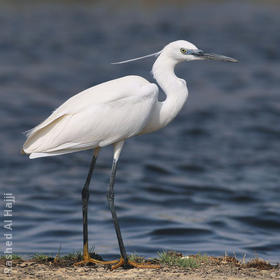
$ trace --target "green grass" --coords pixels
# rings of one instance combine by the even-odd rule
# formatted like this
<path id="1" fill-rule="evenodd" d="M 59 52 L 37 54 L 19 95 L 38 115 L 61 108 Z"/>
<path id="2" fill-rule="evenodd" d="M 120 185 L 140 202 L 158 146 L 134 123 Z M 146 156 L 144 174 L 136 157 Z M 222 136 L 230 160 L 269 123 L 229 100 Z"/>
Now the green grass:
<path id="1" fill-rule="evenodd" d="M 82 254 L 80 251 L 75 251 L 77 252 L 70 253 L 66 255 L 62 256 L 58 256 L 58 259 L 67 260 L 74 260 L 78 261 L 82 260 L 83 255 Z"/>
<path id="2" fill-rule="evenodd" d="M 47 261 L 50 257 L 46 255 L 39 254 L 35 254 L 32 258 L 33 261 L 38 262 L 42 262 Z"/>
<path id="3" fill-rule="evenodd" d="M 138 263 L 143 263 L 148 262 L 160 264 L 164 266 L 175 266 L 183 268 L 195 268 L 199 267 L 203 263 L 207 263 L 208 259 L 206 255 L 203 256 L 200 254 L 189 256 L 184 256 L 180 253 L 172 251 L 163 251 L 158 253 L 158 258 L 153 258 L 145 259 L 144 257 L 140 256 L 135 253 L 129 255 L 129 260 Z M 81 251 L 75 251 L 66 255 L 61 255 L 61 248 L 59 248 L 57 253 L 55 257 L 43 254 L 36 254 L 30 259 L 34 262 L 41 263 L 55 263 L 61 265 L 71 265 L 76 262 L 83 260 L 83 255 Z M 93 247 L 89 249 L 90 256 L 96 259 L 102 260 L 102 258 L 94 253 L 94 249 Z M 14 260 L 23 260 L 20 256 L 14 254 L 12 258 Z M 0 256 L 0 259 L 4 260 L 6 256 Z"/>
<path id="4" fill-rule="evenodd" d="M 77 251 L 77 252 L 70 253 L 66 255 L 62 256 L 59 254 L 58 253 L 54 259 L 54 257 L 42 254 L 36 254 L 30 259 L 34 262 L 43 263 L 55 262 L 54 261 L 58 263 L 66 263 L 77 262 L 81 260 L 82 259 L 82 255 L 81 252 Z"/>
<path id="5" fill-rule="evenodd" d="M 12 254 L 12 260 L 20 260 L 23 259 L 19 256 L 15 254 Z M 3 255 L 0 257 L 2 260 L 7 258 L 6 257 L 5 255 L 4 255 Z"/>
<path id="6" fill-rule="evenodd" d="M 180 253 L 172 251 L 163 251 L 158 253 L 158 257 L 151 259 L 145 259 L 144 257 L 140 256 L 135 253 L 129 255 L 129 260 L 139 263 L 144 263 L 148 261 L 154 263 L 158 263 L 164 266 L 170 266 L 170 267 L 174 266 L 184 268 L 196 268 L 200 266 L 200 265 L 209 261 L 209 257 L 205 255 L 198 254 L 189 256 L 184 256 Z M 62 256 L 60 254 L 60 249 L 55 258 L 47 255 L 41 254 L 36 254 L 30 259 L 34 262 L 43 263 L 52 263 L 54 260 L 57 264 L 64 265 L 69 265 L 82 260 L 83 256 L 82 252 L 78 251 Z M 90 256 L 96 259 L 101 259 L 100 256 L 96 255 L 91 248 Z M 19 256 L 15 254 L 12 257 L 13 260 L 21 260 L 23 259 Z M 1 255 L 0 258 L 1 260 L 5 260 L 5 256 Z"/>
<path id="7" fill-rule="evenodd" d="M 199 267 L 202 263 L 206 263 L 208 259 L 209 258 L 205 255 L 203 256 L 199 254 L 191 256 L 183 256 L 182 254 L 171 251 L 164 251 L 158 253 L 159 260 L 161 264 L 171 266 L 175 266 L 185 268 L 195 268 Z"/>
<path id="8" fill-rule="evenodd" d="M 145 258 L 140 256 L 135 253 L 132 254 L 128 256 L 129 260 L 134 262 L 141 263 L 145 262 Z"/>
<path id="9" fill-rule="evenodd" d="M 244 268 L 254 268 L 262 270 L 268 270 L 277 267 L 270 264 L 270 263 L 264 260 L 257 258 L 251 260 L 247 262 L 245 261 L 245 257 L 243 257 L 243 263 L 234 257 L 229 256 L 219 257 L 213 257 L 205 255 L 198 254 L 194 255 L 185 256 L 181 253 L 173 251 L 163 251 L 158 253 L 158 258 L 145 258 L 136 254 L 136 253 L 129 255 L 129 260 L 138 263 L 144 263 L 159 264 L 163 267 L 173 267 L 185 269 L 191 269 L 198 268 L 206 264 L 215 265 L 217 266 L 229 264 Z M 28 261 L 44 264 L 50 265 L 51 264 L 62 267 L 66 267 L 73 266 L 73 264 L 82 260 L 83 256 L 82 252 L 78 251 L 62 256 L 60 254 L 60 249 L 55 258 L 52 256 L 41 254 L 36 254 Z M 19 255 L 13 254 L 11 259 L 20 264 L 23 260 Z M 102 260 L 101 256 L 98 255 L 93 252 L 92 248 L 90 254 L 92 258 Z M 3 265 L 7 260 L 5 255 L 0 256 L 1 265 Z"/>

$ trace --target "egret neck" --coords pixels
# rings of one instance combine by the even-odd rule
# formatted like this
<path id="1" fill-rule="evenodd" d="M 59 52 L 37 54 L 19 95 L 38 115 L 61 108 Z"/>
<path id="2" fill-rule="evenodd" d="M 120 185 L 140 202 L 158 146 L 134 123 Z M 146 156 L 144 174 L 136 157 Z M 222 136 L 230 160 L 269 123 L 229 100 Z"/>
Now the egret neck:
<path id="1" fill-rule="evenodd" d="M 188 96 L 188 91 L 185 80 L 178 78 L 175 74 L 174 69 L 176 64 L 180 62 L 162 53 L 157 59 L 153 65 L 152 72 L 153 76 L 165 94 L 167 98 L 161 102 L 157 102 L 155 109 L 152 113 L 151 120 L 143 130 L 141 134 L 145 133 L 149 133 L 164 127 L 174 119 L 181 109 L 185 102 Z"/>

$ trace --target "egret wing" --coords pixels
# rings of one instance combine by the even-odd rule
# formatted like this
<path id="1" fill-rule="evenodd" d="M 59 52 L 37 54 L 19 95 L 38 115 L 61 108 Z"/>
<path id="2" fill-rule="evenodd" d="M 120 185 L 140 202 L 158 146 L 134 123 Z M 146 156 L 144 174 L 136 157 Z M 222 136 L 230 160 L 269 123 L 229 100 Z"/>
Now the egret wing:
<path id="1" fill-rule="evenodd" d="M 158 90 L 157 86 L 148 82 L 144 79 L 139 77 L 130 76 L 123 80 L 116 83 L 115 81 L 110 85 L 106 83 L 92 88 L 77 95 L 71 98 L 56 110 L 48 119 L 31 131 L 23 149 L 27 153 L 45 153 L 52 155 L 66 153 L 93 148 L 98 146 L 102 147 L 133 136 L 140 132 L 142 128 L 146 125 L 153 107 L 157 100 Z M 99 86 L 104 85 L 102 94 Z"/>
<path id="2" fill-rule="evenodd" d="M 32 129 L 26 132 L 26 136 L 30 136 L 41 129 L 49 125 L 62 117 L 66 115 L 72 115 L 84 111 L 88 107 L 92 105 L 102 104 L 123 98 L 131 95 L 135 91 L 131 92 L 133 88 L 137 88 L 142 86 L 146 84 L 151 84 L 146 80 L 139 76 L 132 76 L 127 76 L 102 83 L 87 89 L 75 95 L 70 98 L 60 106 L 44 121 Z"/>

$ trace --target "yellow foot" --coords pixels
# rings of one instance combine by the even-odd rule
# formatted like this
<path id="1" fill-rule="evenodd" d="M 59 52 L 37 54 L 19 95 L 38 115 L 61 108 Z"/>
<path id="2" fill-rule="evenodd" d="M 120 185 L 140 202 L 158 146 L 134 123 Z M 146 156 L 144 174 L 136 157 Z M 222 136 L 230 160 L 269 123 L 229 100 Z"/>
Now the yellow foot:
<path id="1" fill-rule="evenodd" d="M 54 262 L 55 264 L 59 263 L 59 256 L 57 254 L 55 258 L 54 257 Z"/>
<path id="2" fill-rule="evenodd" d="M 81 261 L 74 263 L 75 266 L 82 265 L 87 265 L 88 263 L 92 263 L 102 265 L 108 265 L 115 264 L 119 262 L 119 260 L 107 261 L 102 261 L 98 260 L 88 257 L 89 258 L 85 258 Z"/>
<path id="3" fill-rule="evenodd" d="M 126 264 L 125 260 L 121 257 L 119 261 L 117 261 L 117 263 L 111 266 L 112 271 L 113 270 L 118 268 L 122 266 L 127 268 L 127 267 L 144 268 L 148 268 L 153 269 L 160 268 L 160 265 L 157 265 L 149 263 L 150 262 L 144 263 L 139 263 L 128 260 Z"/>

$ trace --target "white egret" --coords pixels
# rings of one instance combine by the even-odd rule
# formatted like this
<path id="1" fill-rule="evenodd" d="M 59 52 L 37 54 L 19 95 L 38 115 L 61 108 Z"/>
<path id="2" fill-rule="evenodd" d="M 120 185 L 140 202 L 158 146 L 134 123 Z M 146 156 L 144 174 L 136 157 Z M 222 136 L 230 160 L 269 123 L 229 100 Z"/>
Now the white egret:
<path id="1" fill-rule="evenodd" d="M 83 260 L 80 264 L 89 262 L 102 264 L 106 263 L 113 264 L 112 269 L 122 266 L 147 267 L 159 267 L 154 265 L 140 264 L 134 263 L 128 259 L 121 234 L 114 204 L 114 185 L 118 160 L 125 140 L 133 136 L 149 133 L 164 127 L 171 122 L 181 109 L 187 98 L 188 92 L 185 80 L 178 78 L 174 72 L 175 65 L 183 61 L 204 60 L 213 60 L 237 62 L 234 58 L 204 52 L 188 41 L 180 40 L 168 44 L 159 52 L 142 57 L 116 63 L 124 63 L 152 56 L 158 56 L 151 70 L 154 78 L 166 95 L 166 99 L 162 102 L 158 101 L 159 88 L 155 83 L 151 83 L 140 76 L 126 76 L 97 85 L 83 91 L 69 99 L 54 111 L 47 119 L 27 133 L 27 139 L 23 146 L 23 152 L 30 155 L 31 159 L 35 158 L 60 155 L 90 149 L 94 150 L 87 178 L 82 191 L 83 235 Z M 87 218 L 90 182 L 100 148 L 111 144 L 114 145 L 113 161 L 107 197 L 120 249 L 120 260 L 105 262 L 92 259 L 88 252 L 88 223 Z"/>

